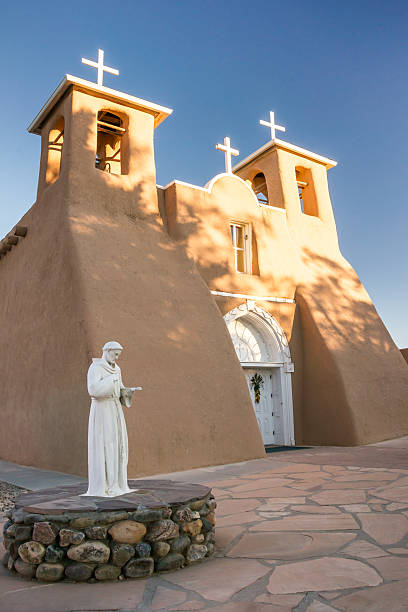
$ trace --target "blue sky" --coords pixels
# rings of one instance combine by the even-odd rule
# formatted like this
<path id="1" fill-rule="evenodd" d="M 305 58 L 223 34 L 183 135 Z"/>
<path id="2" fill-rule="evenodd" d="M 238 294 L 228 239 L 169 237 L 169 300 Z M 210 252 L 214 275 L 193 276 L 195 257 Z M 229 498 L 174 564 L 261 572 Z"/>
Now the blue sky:
<path id="1" fill-rule="evenodd" d="M 329 182 L 342 251 L 355 268 L 398 346 L 408 347 L 407 212 L 408 110 L 408 2 L 404 0 L 287 1 L 263 0 L 156 0 L 150 3 L 142 0 L 61 2 L 22 0 L 2 6 L 0 25 L 0 46 L 3 74 L 0 100 L 2 121 L 0 236 L 6 234 L 35 200 L 40 144 L 39 137 L 27 133 L 25 129 L 65 73 L 96 81 L 96 70 L 81 64 L 81 56 L 96 60 L 98 47 L 105 49 L 105 63 L 120 70 L 119 77 L 106 75 L 103 84 L 175 109 L 173 114 L 156 132 L 156 158 L 158 183 L 164 185 L 174 178 L 201 185 L 223 168 L 224 156 L 214 148 L 228 134 L 241 155 L 238 161 L 268 140 L 268 130 L 258 124 L 274 109 L 276 121 L 288 130 L 277 135 L 292 143 L 337 160 L 340 164 L 329 172 Z"/>

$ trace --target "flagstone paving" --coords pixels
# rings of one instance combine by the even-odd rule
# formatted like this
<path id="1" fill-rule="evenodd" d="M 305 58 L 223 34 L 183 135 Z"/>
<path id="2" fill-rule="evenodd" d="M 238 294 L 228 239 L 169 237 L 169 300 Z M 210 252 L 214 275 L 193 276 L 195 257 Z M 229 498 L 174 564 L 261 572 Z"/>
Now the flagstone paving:
<path id="1" fill-rule="evenodd" d="M 364 447 L 343 449 L 333 448 L 307 449 L 290 453 L 274 453 L 265 459 L 228 466 L 221 466 L 171 475 L 172 479 L 211 485 L 218 502 L 215 558 L 194 566 L 146 579 L 96 584 L 37 583 L 11 575 L 2 566 L 0 572 L 0 612 L 24 612 L 149 611 L 218 610 L 226 612 L 333 612 L 407 612 L 408 603 L 408 437 L 397 441 Z"/>

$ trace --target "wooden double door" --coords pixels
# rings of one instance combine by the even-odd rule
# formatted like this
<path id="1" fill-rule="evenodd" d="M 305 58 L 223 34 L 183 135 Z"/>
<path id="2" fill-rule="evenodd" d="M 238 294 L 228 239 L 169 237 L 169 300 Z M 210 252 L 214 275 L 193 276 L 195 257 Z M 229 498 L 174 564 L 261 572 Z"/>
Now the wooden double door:
<path id="1" fill-rule="evenodd" d="M 265 445 L 274 444 L 283 444 L 282 411 L 282 404 L 281 366 L 275 367 L 245 367 L 244 370 L 255 413 L 264 443 Z"/>

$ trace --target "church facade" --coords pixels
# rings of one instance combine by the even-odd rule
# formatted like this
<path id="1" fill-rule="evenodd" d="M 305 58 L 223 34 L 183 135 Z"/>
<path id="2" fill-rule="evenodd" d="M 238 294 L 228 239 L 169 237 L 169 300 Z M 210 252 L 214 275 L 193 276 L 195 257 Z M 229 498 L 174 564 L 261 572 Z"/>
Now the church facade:
<path id="1" fill-rule="evenodd" d="M 2 344 L 7 357 L 0 373 L 4 427 L 0 432 L 1 458 L 27 465 L 86 475 L 87 427 L 90 400 L 86 388 L 86 373 L 92 357 L 98 357 L 106 340 L 117 340 L 125 347 L 120 362 L 126 386 L 143 386 L 131 409 L 125 411 L 129 440 L 129 476 L 169 472 L 202 466 L 240 461 L 264 456 L 266 445 L 356 445 L 408 434 L 408 368 L 355 272 L 340 252 L 326 174 L 335 161 L 275 138 L 202 188 L 176 180 L 164 187 L 156 185 L 153 132 L 172 110 L 67 74 L 28 129 L 42 139 L 37 201 L 0 244 L 0 315 Z"/>

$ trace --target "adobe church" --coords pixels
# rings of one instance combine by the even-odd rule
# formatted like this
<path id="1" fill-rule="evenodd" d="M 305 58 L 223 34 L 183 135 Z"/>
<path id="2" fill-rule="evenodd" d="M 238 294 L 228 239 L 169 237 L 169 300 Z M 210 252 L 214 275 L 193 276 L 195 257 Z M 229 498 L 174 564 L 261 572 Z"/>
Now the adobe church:
<path id="1" fill-rule="evenodd" d="M 37 201 L 0 244 L 0 323 L 3 360 L 0 372 L 2 426 L 0 430 L 0 458 L 22 464 L 83 475 L 87 474 L 87 430 L 90 401 L 85 378 L 92 357 L 99 357 L 106 340 L 118 340 L 124 347 L 120 362 L 125 385 L 143 387 L 125 413 L 129 438 L 129 477 L 263 458 L 267 445 L 359 445 L 408 434 L 408 368 L 353 268 L 340 252 L 326 174 L 337 162 L 277 138 L 273 112 L 264 124 L 272 139 L 232 167 L 234 151 L 228 138 L 218 148 L 225 154 L 226 170 L 201 187 L 176 180 L 164 187 L 157 185 L 153 143 L 154 131 L 173 111 L 159 105 L 103 86 L 104 64 L 101 52 L 97 63 L 85 61 L 98 68 L 98 84 L 66 75 L 28 128 L 42 139 Z"/>

